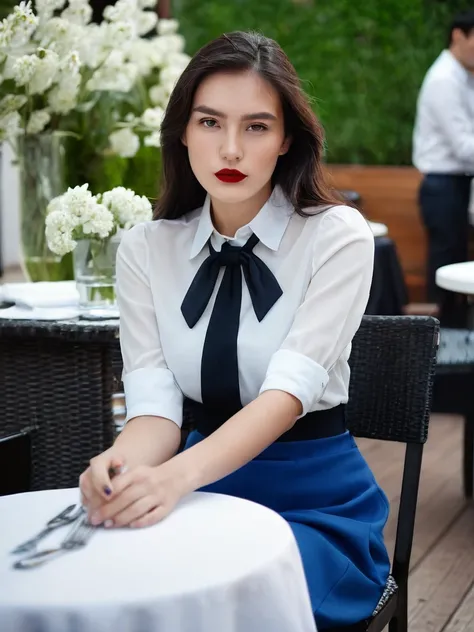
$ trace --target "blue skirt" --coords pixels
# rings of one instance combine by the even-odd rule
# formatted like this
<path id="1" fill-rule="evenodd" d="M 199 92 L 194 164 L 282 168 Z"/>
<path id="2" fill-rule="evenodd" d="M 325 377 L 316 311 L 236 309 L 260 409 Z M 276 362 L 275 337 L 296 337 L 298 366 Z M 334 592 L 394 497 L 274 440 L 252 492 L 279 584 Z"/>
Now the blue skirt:
<path id="1" fill-rule="evenodd" d="M 390 568 L 389 558 L 383 541 L 383 529 L 389 514 L 389 504 L 350 433 L 346 433 L 337 436 L 307 441 L 275 442 L 256 458 L 232 474 L 211 485 L 204 487 L 201 491 L 227 494 L 253 501 L 273 509 L 288 521 L 296 538 L 302 558 L 315 619 L 319 630 L 353 624 L 370 616 L 375 608 L 383 592 Z M 193 430 L 188 437 L 186 449 L 205 438 L 198 432 Z"/>

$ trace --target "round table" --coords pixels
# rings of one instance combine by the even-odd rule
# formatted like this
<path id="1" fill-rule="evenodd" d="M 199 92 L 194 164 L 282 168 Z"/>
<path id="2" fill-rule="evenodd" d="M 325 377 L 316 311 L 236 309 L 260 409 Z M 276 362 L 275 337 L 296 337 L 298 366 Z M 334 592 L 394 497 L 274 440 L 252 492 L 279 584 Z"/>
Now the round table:
<path id="1" fill-rule="evenodd" d="M 53 632 L 225 632 L 315 632 L 315 627 L 300 555 L 290 527 L 279 515 L 260 505 L 229 496 L 197 492 L 186 497 L 164 521 L 146 529 L 97 529 L 85 548 L 65 554 L 36 569 L 16 570 L 11 566 L 18 557 L 10 553 L 12 549 L 42 528 L 48 520 L 79 498 L 78 489 L 61 489 L 0 497 L 0 627 L 2 632 L 18 632 L 22 630 L 47 630 Z M 37 547 L 42 549 L 61 542 L 71 527 L 61 527 Z"/>
<path id="2" fill-rule="evenodd" d="M 386 236 L 388 233 L 388 229 L 386 225 L 382 223 L 369 221 L 368 223 L 371 229 L 374 236 L 375 237 L 379 237 Z"/>
<path id="3" fill-rule="evenodd" d="M 474 295 L 474 261 L 468 261 L 470 262 L 457 263 L 441 267 L 436 272 L 436 284 L 443 289 L 469 295 Z"/>

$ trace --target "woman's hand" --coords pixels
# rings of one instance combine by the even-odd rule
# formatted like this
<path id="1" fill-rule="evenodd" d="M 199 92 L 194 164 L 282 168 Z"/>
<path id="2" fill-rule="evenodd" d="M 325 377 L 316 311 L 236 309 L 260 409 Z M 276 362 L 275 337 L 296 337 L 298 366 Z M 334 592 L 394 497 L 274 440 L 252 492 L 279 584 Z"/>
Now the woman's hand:
<path id="1" fill-rule="evenodd" d="M 122 527 L 126 526 L 135 527 L 144 527 L 152 525 L 158 522 L 168 515 L 183 496 L 191 490 L 186 485 L 184 479 L 173 465 L 172 460 L 156 467 L 144 466 L 139 466 L 116 477 L 113 482 L 113 491 L 111 496 L 89 515 L 91 523 L 95 525 L 102 524 L 107 527 Z"/>
<path id="2" fill-rule="evenodd" d="M 111 482 L 111 472 L 120 473 L 125 467 L 125 460 L 113 445 L 112 447 L 95 457 L 91 459 L 89 467 L 81 475 L 79 479 L 79 484 L 81 495 L 81 502 L 84 508 L 88 510 L 89 514 L 104 504 L 112 495 L 115 484 Z"/>

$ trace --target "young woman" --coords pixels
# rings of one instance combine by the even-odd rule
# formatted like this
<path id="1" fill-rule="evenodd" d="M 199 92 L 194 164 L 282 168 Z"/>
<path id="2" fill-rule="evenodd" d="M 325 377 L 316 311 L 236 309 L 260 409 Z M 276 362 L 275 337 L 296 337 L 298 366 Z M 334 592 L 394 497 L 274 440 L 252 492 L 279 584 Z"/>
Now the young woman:
<path id="1" fill-rule="evenodd" d="M 163 519 L 186 493 L 199 489 L 247 498 L 276 510 L 289 522 L 299 545 L 318 629 L 351 624 L 370 616 L 382 593 L 390 567 L 382 533 L 390 507 L 344 423 L 344 406 L 348 398 L 350 348 L 368 300 L 373 268 L 373 236 L 363 217 L 333 196 L 322 174 L 323 132 L 302 91 L 295 70 L 277 43 L 260 35 L 236 32 L 211 42 L 196 54 L 174 88 L 161 130 L 164 180 L 155 221 L 139 225 L 125 234 L 118 253 L 117 273 L 128 424 L 110 449 L 93 459 L 79 481 L 84 502 L 94 525 L 144 527 Z M 184 404 L 197 422 L 184 451 L 178 452 Z M 108 471 L 126 465 L 127 471 L 110 480 Z"/>

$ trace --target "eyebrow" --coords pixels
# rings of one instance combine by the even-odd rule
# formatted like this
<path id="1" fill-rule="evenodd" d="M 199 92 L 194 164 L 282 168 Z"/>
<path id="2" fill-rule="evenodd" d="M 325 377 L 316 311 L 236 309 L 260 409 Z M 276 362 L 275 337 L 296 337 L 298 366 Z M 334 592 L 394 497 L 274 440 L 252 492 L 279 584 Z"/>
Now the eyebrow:
<path id="1" fill-rule="evenodd" d="M 262 111 L 264 112 L 251 113 L 243 115 L 241 119 L 246 121 L 249 120 L 259 119 L 270 120 L 277 120 L 277 117 L 273 113 Z M 199 112 L 205 114 L 222 118 L 227 118 L 226 114 L 204 105 L 200 105 L 193 108 L 193 112 Z"/>

